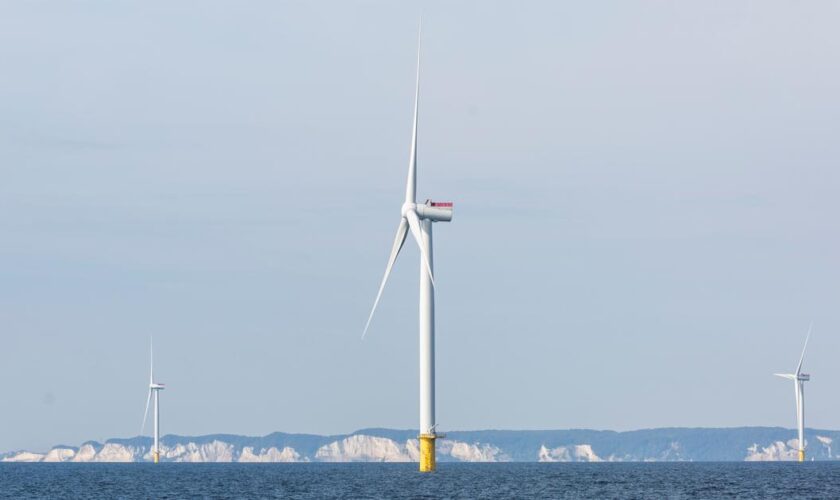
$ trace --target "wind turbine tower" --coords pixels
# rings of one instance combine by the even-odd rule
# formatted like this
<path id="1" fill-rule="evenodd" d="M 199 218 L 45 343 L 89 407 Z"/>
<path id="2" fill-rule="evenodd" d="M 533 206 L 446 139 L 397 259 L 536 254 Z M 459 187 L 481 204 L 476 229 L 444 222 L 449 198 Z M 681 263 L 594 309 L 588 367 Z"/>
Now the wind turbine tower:
<path id="1" fill-rule="evenodd" d="M 773 375 L 794 381 L 796 410 L 798 437 L 798 462 L 805 462 L 804 418 L 804 383 L 810 380 L 810 375 L 802 372 L 802 366 L 807 345 L 811 332 L 812 324 L 809 328 L 804 347 L 795 373 L 791 374 L 785 374 L 777 373 Z"/>
<path id="2" fill-rule="evenodd" d="M 420 80 L 420 43 L 418 36 L 417 72 L 413 127 L 409 163 L 404 202 L 401 207 L 401 217 L 388 262 L 374 303 L 362 336 L 364 338 L 395 262 L 409 231 L 420 249 L 419 347 L 420 399 L 420 466 L 420 472 L 432 472 L 436 469 L 435 440 L 444 436 L 436 432 L 435 409 L 435 352 L 434 291 L 432 222 L 450 222 L 453 215 L 453 204 L 449 202 L 435 202 L 428 200 L 422 204 L 416 203 L 418 117 Z"/>
<path id="3" fill-rule="evenodd" d="M 142 425 L 141 426 L 141 436 L 148 416 L 149 405 L 153 398 L 154 403 L 153 408 L 153 424 L 154 430 L 153 440 L 154 440 L 152 453 L 154 463 L 158 463 L 160 455 L 160 448 L 159 444 L 160 440 L 159 392 L 165 389 L 164 384 L 155 382 L 153 372 L 153 349 L 152 347 L 150 359 L 150 380 L 148 397 Z"/>

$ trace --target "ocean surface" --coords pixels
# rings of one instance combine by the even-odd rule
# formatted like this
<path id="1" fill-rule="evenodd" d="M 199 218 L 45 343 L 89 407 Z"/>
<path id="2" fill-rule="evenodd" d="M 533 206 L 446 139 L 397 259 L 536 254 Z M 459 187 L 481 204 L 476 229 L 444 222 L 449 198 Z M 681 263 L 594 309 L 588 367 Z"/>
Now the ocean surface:
<path id="1" fill-rule="evenodd" d="M 484 464 L 442 463 L 435 474 L 419 474 L 415 464 L 165 464 L 0 464 L 0 496 L 7 498 L 142 498 L 146 499 L 207 498 L 298 498 L 303 499 L 348 498 L 390 499 L 395 498 L 457 498 L 474 499 L 531 498 L 840 498 L 840 462 L 814 462 L 810 463 L 530 463 Z"/>

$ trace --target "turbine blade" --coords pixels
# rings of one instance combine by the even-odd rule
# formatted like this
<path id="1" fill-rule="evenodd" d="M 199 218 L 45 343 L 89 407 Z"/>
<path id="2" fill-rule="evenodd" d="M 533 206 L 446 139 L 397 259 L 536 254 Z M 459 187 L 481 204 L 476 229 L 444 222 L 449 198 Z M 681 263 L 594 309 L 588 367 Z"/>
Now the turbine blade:
<path id="1" fill-rule="evenodd" d="M 413 204 L 416 200 L 416 187 L 417 147 L 418 120 L 419 100 L 420 76 L 420 31 L 418 28 L 418 42 L 417 65 L 415 101 L 411 147 L 410 153 L 409 168 L 406 186 L 405 202 Z"/>
<path id="2" fill-rule="evenodd" d="M 141 435 L 142 436 L 145 427 L 145 423 L 147 419 L 148 413 L 149 408 L 152 395 L 152 390 L 150 389 L 148 394 L 146 406 L 143 419 L 141 426 L 140 436 Z"/>
<path id="3" fill-rule="evenodd" d="M 420 227 L 420 220 L 416 213 L 412 210 L 406 212 L 406 217 L 413 236 L 418 245 L 427 271 L 433 286 L 435 285 L 434 279 L 429 256 L 426 251 L 425 245 L 423 244 L 422 233 Z"/>
<path id="4" fill-rule="evenodd" d="M 785 374 L 779 373 L 775 373 L 772 375 L 779 377 L 791 380 L 796 380 L 796 375 L 792 374 Z"/>
<path id="5" fill-rule="evenodd" d="M 801 371 L 801 368 L 803 363 L 805 352 L 811 332 L 813 326 L 813 322 L 810 323 L 808 331 L 802 353 L 796 370 L 796 374 L 799 375 Z"/>
<path id="6" fill-rule="evenodd" d="M 150 336 L 150 385 L 154 383 L 153 370 L 153 340 Z"/>
<path id="7" fill-rule="evenodd" d="M 368 329 L 383 292 L 386 283 L 388 279 L 394 264 L 407 236 L 408 224 L 405 218 L 402 218 L 397 231 L 384 275 L 382 280 L 374 303 L 363 332 L 362 339 L 364 338 Z"/>

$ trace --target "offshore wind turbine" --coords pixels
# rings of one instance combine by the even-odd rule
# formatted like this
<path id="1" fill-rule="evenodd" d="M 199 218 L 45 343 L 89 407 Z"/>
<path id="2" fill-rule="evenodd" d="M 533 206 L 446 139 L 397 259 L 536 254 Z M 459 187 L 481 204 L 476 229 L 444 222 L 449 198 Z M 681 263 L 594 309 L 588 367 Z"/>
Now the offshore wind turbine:
<path id="1" fill-rule="evenodd" d="M 159 391 L 165 389 L 164 384 L 155 382 L 153 372 L 153 348 L 152 346 L 150 358 L 150 377 L 149 390 L 146 407 L 141 428 L 141 436 L 148 416 L 149 405 L 153 398 L 154 402 L 153 411 L 153 428 L 154 433 L 153 438 L 154 442 L 152 451 L 154 463 L 158 463 L 160 455 L 160 432 L 159 395 Z"/>
<path id="2" fill-rule="evenodd" d="M 453 215 L 453 202 L 435 202 L 428 200 L 422 204 L 416 203 L 418 113 L 419 105 L 420 75 L 420 36 L 418 32 L 417 70 L 412 137 L 404 202 L 401 207 L 399 224 L 385 271 L 362 337 L 366 334 L 394 264 L 410 231 L 420 250 L 419 348 L 420 396 L 420 436 L 420 462 L 419 467 L 421 472 L 432 472 L 436 469 L 435 440 L 444 436 L 436 432 L 435 409 L 435 375 L 434 342 L 435 336 L 432 222 L 450 222 Z"/>
<path id="3" fill-rule="evenodd" d="M 800 359 L 794 374 L 785 374 L 777 373 L 773 375 L 794 381 L 796 410 L 798 437 L 798 461 L 803 462 L 805 458 L 804 423 L 804 382 L 811 380 L 809 375 L 801 371 L 805 353 L 813 324 L 810 324 Z"/>

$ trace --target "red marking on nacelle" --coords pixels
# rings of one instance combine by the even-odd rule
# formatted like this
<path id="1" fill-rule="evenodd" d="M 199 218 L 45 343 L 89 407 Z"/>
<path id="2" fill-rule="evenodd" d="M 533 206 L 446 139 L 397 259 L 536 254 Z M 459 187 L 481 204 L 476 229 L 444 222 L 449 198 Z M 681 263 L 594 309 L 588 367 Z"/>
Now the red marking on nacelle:
<path id="1" fill-rule="evenodd" d="M 452 203 L 454 202 L 431 202 L 431 206 L 433 207 L 437 207 L 452 208 L 454 204 Z"/>

